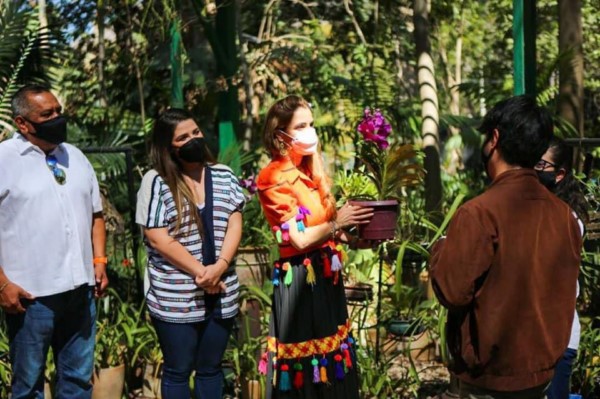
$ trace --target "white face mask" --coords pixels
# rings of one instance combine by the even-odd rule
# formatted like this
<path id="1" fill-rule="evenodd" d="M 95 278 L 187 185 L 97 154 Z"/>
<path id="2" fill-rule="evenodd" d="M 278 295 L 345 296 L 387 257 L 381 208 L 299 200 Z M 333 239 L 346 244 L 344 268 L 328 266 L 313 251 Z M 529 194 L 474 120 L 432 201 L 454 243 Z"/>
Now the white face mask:
<path id="1" fill-rule="evenodd" d="M 297 130 L 294 138 L 292 138 L 291 146 L 291 150 L 295 153 L 302 156 L 309 155 L 316 153 L 319 141 L 314 127 L 309 127 L 301 130 Z M 281 132 L 289 137 L 292 137 L 284 131 L 280 130 Z"/>

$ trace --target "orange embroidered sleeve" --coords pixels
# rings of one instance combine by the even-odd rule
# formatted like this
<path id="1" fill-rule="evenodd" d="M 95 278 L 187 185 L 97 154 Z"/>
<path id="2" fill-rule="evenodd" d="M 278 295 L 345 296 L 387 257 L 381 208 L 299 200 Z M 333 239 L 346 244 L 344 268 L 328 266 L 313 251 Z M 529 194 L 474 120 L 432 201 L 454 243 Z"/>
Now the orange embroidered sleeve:
<path id="1" fill-rule="evenodd" d="M 280 225 L 294 217 L 298 214 L 298 204 L 297 200 L 293 194 L 292 187 L 288 182 L 284 182 L 268 188 L 264 190 L 259 190 L 259 197 L 263 210 L 268 221 L 271 226 Z"/>
<path id="2" fill-rule="evenodd" d="M 257 180 L 257 184 L 259 199 L 267 220 L 271 226 L 277 226 L 282 224 L 297 215 L 299 206 L 297 196 L 295 195 L 293 183 L 297 179 L 298 173 L 291 163 L 273 161 L 260 171 Z"/>

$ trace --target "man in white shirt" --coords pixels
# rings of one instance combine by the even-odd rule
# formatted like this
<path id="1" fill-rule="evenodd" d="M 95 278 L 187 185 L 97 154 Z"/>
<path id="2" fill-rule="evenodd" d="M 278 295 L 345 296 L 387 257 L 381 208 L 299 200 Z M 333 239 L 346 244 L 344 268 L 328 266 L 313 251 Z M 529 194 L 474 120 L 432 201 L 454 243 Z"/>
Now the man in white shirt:
<path id="1" fill-rule="evenodd" d="M 19 131 L 13 138 L 0 143 L 0 306 L 6 314 L 12 370 L 12 399 L 43 397 L 43 375 L 48 349 L 52 346 L 56 367 L 56 396 L 60 398 L 91 398 L 91 379 L 93 367 L 96 311 L 94 297 L 102 295 L 107 286 L 105 245 L 106 235 L 98 184 L 92 166 L 80 150 L 66 142 L 66 120 L 62 114 L 62 108 L 54 95 L 44 86 L 27 85 L 16 92 L 11 103 L 15 123 Z"/>

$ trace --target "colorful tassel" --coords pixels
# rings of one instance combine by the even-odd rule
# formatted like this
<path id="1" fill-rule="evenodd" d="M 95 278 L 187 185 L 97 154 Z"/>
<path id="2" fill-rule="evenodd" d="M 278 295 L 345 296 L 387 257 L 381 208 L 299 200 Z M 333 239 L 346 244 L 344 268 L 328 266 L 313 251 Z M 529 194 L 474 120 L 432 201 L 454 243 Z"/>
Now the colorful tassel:
<path id="1" fill-rule="evenodd" d="M 316 277 L 315 272 L 310 259 L 306 258 L 303 262 L 303 263 L 307 270 L 306 281 L 307 284 L 312 285 L 314 286 L 316 282 Z"/>
<path id="2" fill-rule="evenodd" d="M 354 363 L 356 363 L 356 351 L 355 353 L 356 347 L 356 342 L 352 336 L 350 334 L 347 339 L 347 340 L 349 347 L 351 357 Z"/>
<path id="3" fill-rule="evenodd" d="M 276 239 L 277 243 L 281 244 L 283 242 L 282 237 L 282 232 L 280 227 L 278 226 L 273 226 L 272 229 Z"/>
<path id="4" fill-rule="evenodd" d="M 285 262 L 282 267 L 284 271 L 285 270 L 286 270 L 286 274 L 284 279 L 284 283 L 286 286 L 290 286 L 293 280 L 293 269 L 290 263 L 289 262 Z"/>
<path id="5" fill-rule="evenodd" d="M 339 353 L 334 356 L 335 364 L 335 375 L 337 380 L 343 380 L 345 375 L 342 363 L 342 357 Z"/>
<path id="6" fill-rule="evenodd" d="M 281 231 L 282 241 L 285 242 L 289 242 L 290 238 L 289 233 L 289 225 L 287 222 L 281 225 Z"/>
<path id="7" fill-rule="evenodd" d="M 319 361 L 315 358 L 314 357 L 311 361 L 311 365 L 313 366 L 313 383 L 317 384 L 320 382 L 321 382 L 319 370 L 318 365 L 319 365 Z"/>
<path id="8" fill-rule="evenodd" d="M 273 372 L 272 383 L 273 387 L 276 387 L 277 385 L 277 358 L 274 356 L 272 360 L 273 366 Z"/>
<path id="9" fill-rule="evenodd" d="M 290 379 L 288 371 L 290 367 L 286 364 L 282 364 L 280 368 L 281 372 L 280 381 L 280 390 L 283 391 L 290 391 L 291 389 Z"/>
<path id="10" fill-rule="evenodd" d="M 324 356 L 320 361 L 320 381 L 323 383 L 328 383 L 327 367 L 328 363 L 327 359 Z"/>
<path id="11" fill-rule="evenodd" d="M 342 264 L 336 252 L 334 252 L 333 256 L 332 254 L 331 265 L 331 270 L 334 272 L 340 271 L 342 268 Z"/>
<path id="12" fill-rule="evenodd" d="M 258 372 L 263 375 L 266 375 L 267 373 L 267 354 L 266 352 L 261 356 L 261 360 L 259 361 L 258 368 Z"/>
<path id="13" fill-rule="evenodd" d="M 352 360 L 350 354 L 349 347 L 347 343 L 343 343 L 341 346 L 341 349 L 345 359 L 345 365 L 348 369 L 352 368 Z"/>
<path id="14" fill-rule="evenodd" d="M 322 252 L 321 257 L 322 257 L 323 269 L 323 276 L 326 278 L 331 278 L 333 275 L 331 268 L 331 261 L 328 254 L 326 252 Z"/>
<path id="15" fill-rule="evenodd" d="M 343 247 L 340 243 L 336 247 L 336 251 L 338 252 L 340 259 L 342 263 L 346 263 L 348 260 L 348 256 Z"/>
<path id="16" fill-rule="evenodd" d="M 274 264 L 273 273 L 272 282 L 274 286 L 279 286 L 280 282 L 280 266 L 279 262 L 275 262 Z"/>
<path id="17" fill-rule="evenodd" d="M 311 215 L 311 211 L 307 208 L 301 205 L 300 204 L 298 211 L 299 215 L 304 215 L 302 216 Z"/>
<path id="18" fill-rule="evenodd" d="M 294 364 L 294 369 L 295 371 L 293 385 L 295 389 L 300 389 L 303 387 L 304 383 L 304 378 L 303 367 L 301 363 L 298 362 Z"/>
<path id="19" fill-rule="evenodd" d="M 305 215 L 299 214 L 297 216 L 296 214 L 296 219 L 297 227 L 298 231 L 304 233 L 305 231 L 305 225 L 303 221 Z"/>

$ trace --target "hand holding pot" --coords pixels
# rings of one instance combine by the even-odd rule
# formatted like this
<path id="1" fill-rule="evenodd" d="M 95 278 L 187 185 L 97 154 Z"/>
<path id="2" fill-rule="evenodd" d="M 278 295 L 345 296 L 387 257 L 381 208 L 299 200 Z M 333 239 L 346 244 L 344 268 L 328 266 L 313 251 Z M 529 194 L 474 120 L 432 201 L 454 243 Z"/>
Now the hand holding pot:
<path id="1" fill-rule="evenodd" d="M 368 223 L 373 215 L 373 208 L 367 208 L 346 203 L 337 211 L 337 216 L 335 221 L 338 228 L 342 228 L 358 224 L 363 224 Z"/>

